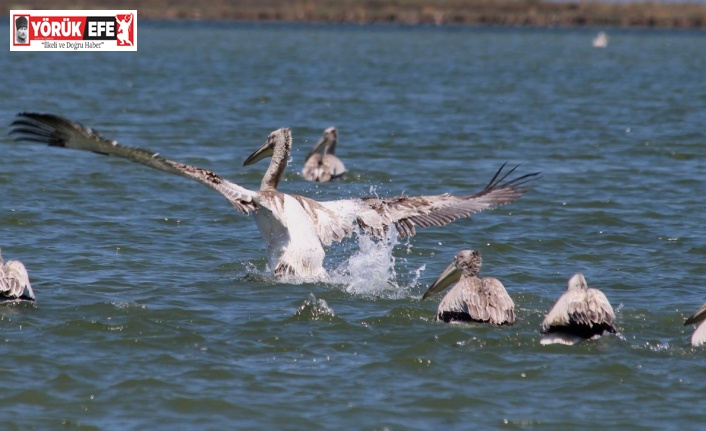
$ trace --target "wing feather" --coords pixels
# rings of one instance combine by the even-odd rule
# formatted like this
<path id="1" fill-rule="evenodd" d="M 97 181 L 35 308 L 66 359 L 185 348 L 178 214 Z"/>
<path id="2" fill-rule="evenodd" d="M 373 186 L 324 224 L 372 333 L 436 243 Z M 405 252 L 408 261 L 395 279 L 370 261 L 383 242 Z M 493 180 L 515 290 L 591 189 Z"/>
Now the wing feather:
<path id="1" fill-rule="evenodd" d="M 615 315 L 613 309 L 604 293 L 598 289 L 592 288 L 587 289 L 587 316 L 591 326 L 596 325 L 606 325 L 613 326 L 615 319 Z"/>
<path id="2" fill-rule="evenodd" d="M 340 241 L 347 237 L 351 237 L 355 229 L 354 223 L 349 222 L 348 217 L 342 216 L 343 207 L 338 211 L 334 208 L 324 205 L 312 199 L 296 195 L 291 195 L 300 203 L 311 219 L 313 223 L 320 241 L 325 245 L 329 245 L 335 241 Z"/>
<path id="3" fill-rule="evenodd" d="M 35 300 L 34 296 L 26 269 L 20 261 L 12 260 L 3 265 L 0 260 L 0 296 L 9 299 L 22 299 Z"/>
<path id="4" fill-rule="evenodd" d="M 457 283 L 441 300 L 438 306 L 437 315 L 440 316 L 444 313 L 457 313 L 470 314 L 468 306 L 468 297 L 467 293 L 461 284 Z"/>
<path id="5" fill-rule="evenodd" d="M 551 327 L 559 327 L 573 325 L 581 325 L 589 327 L 606 325 L 612 327 L 615 320 L 614 312 L 607 298 L 600 290 L 591 288 L 587 290 L 567 290 L 559 299 L 544 319 L 542 326 L 543 331 L 547 331 Z"/>
<path id="6" fill-rule="evenodd" d="M 488 302 L 487 309 L 490 322 L 496 324 L 511 324 L 515 322 L 514 303 L 503 285 L 498 279 L 491 277 L 481 278 L 482 286 L 481 291 L 488 297 Z"/>
<path id="7" fill-rule="evenodd" d="M 472 320 L 500 325 L 514 323 L 515 318 L 514 309 L 514 303 L 500 281 L 491 277 L 481 279 L 477 277 L 462 277 L 460 281 L 448 292 L 440 302 L 438 308 L 438 316 L 447 313 L 460 313 L 467 314 Z"/>
<path id="8" fill-rule="evenodd" d="M 20 113 L 12 124 L 10 134 L 15 136 L 17 140 L 47 144 L 46 145 L 93 152 L 102 155 L 120 157 L 169 173 L 179 175 L 193 179 L 214 189 L 224 195 L 236 210 L 246 214 L 257 208 L 257 193 L 228 181 L 211 171 L 195 167 L 174 161 L 161 156 L 157 153 L 140 148 L 122 145 L 115 141 L 104 138 L 96 131 L 83 125 L 55 115 L 34 113 Z"/>
<path id="9" fill-rule="evenodd" d="M 401 238 L 416 235 L 416 227 L 444 226 L 460 218 L 468 217 L 475 213 L 496 208 L 514 201 L 531 189 L 531 181 L 539 177 L 540 173 L 532 173 L 508 180 L 508 176 L 516 170 L 517 166 L 504 173 L 505 164 L 503 164 L 485 188 L 476 194 L 457 196 L 447 193 L 439 195 L 419 196 L 401 196 L 390 198 L 367 197 L 358 199 L 319 202 L 320 206 L 331 209 L 348 223 L 355 223 L 366 233 L 379 238 L 384 238 L 390 226 L 394 226 Z"/>
<path id="10" fill-rule="evenodd" d="M 575 304 L 579 304 L 583 302 L 586 294 L 582 291 L 574 290 L 568 290 L 558 299 L 552 308 L 545 317 L 542 324 L 542 329 L 545 333 L 551 327 L 556 326 L 560 327 L 569 325 L 572 311 L 576 308 Z"/>

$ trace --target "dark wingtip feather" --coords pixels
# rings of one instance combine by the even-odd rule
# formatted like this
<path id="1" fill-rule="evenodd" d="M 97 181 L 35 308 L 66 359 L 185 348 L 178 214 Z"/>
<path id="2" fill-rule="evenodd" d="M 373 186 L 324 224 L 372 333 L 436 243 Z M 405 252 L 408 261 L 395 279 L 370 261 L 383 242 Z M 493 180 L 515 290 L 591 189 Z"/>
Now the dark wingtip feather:
<path id="1" fill-rule="evenodd" d="M 541 172 L 535 172 L 523 175 L 514 179 L 506 180 L 521 164 L 512 167 L 509 171 L 502 173 L 508 162 L 504 162 L 484 190 L 490 190 L 498 188 L 512 188 L 520 191 L 525 192 L 531 189 L 530 183 L 532 183 L 541 178 Z"/>
<path id="2" fill-rule="evenodd" d="M 57 129 L 57 124 L 67 121 L 60 117 L 52 114 L 47 114 L 31 112 L 22 112 L 17 114 L 16 118 L 10 125 L 10 129 L 8 134 L 18 141 L 34 142 L 46 144 L 50 146 L 64 147 L 66 143 Z"/>

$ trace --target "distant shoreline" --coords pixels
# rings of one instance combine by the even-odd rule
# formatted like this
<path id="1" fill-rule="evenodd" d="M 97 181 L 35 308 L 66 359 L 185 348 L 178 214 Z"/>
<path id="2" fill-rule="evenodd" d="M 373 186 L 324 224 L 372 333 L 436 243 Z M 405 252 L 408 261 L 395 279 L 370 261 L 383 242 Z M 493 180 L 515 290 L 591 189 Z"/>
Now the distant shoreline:
<path id="1" fill-rule="evenodd" d="M 537 0 L 403 0 L 380 1 L 376 0 L 253 0 L 198 2 L 194 0 L 148 0 L 144 1 L 88 0 L 57 1 L 41 0 L 24 0 L 19 4 L 6 3 L 0 9 L 0 14 L 7 16 L 12 9 L 137 9 L 139 18 L 157 20 L 202 20 L 225 21 L 339 23 L 366 24 L 382 23 L 403 24 L 518 26 L 541 27 L 636 27 L 659 28 L 706 28 L 706 3 L 615 3 L 591 1 L 571 2 L 552 2 Z"/>

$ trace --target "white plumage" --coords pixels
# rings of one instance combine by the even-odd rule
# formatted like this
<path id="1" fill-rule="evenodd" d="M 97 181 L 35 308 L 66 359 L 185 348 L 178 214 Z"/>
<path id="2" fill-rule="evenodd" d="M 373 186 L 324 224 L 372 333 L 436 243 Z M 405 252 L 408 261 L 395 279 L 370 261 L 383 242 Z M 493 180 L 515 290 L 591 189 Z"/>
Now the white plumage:
<path id="1" fill-rule="evenodd" d="M 0 301 L 29 300 L 34 302 L 35 298 L 30 282 L 27 270 L 21 262 L 16 260 L 10 260 L 5 265 L 0 251 Z"/>

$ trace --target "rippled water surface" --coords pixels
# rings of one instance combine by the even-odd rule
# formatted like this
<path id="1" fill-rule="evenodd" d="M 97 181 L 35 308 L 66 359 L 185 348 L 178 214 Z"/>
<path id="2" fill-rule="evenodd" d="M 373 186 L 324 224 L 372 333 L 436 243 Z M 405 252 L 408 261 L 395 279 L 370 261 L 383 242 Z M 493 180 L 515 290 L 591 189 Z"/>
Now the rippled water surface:
<path id="1" fill-rule="evenodd" d="M 682 322 L 706 300 L 706 240 L 703 192 L 706 188 L 706 39 L 703 32 L 613 30 L 607 49 L 591 48 L 592 30 L 550 30 L 142 23 L 137 53 L 13 53 L 1 49 L 0 124 L 8 125 L 18 111 L 55 112 L 96 128 L 108 137 L 217 172 L 244 187 L 257 188 L 267 164 L 243 167 L 242 162 L 276 127 L 292 127 L 295 148 L 281 190 L 322 199 L 369 195 L 464 193 L 479 191 L 503 162 L 521 163 L 520 172 L 543 171 L 535 189 L 514 204 L 439 228 L 423 229 L 414 238 L 379 245 L 363 237 L 330 247 L 325 265 L 337 283 L 304 283 L 275 281 L 266 269 L 264 244 L 252 219 L 236 213 L 220 195 L 196 183 L 117 159 L 17 142 L 0 133 L 0 246 L 6 259 L 21 259 L 28 267 L 38 302 L 0 305 L 0 351 L 5 371 L 0 382 L 0 415 L 5 429 L 470 429 L 669 429 L 701 429 L 706 415 L 698 404 L 706 390 L 706 351 L 689 346 L 691 329 Z M 420 302 L 422 293 L 461 248 L 477 248 L 484 256 L 483 274 L 500 278 L 516 303 L 518 322 L 510 327 L 441 324 L 433 321 L 439 297 Z M 620 334 L 571 347 L 538 345 L 541 320 L 577 270 L 605 293 L 615 308 Z M 338 153 L 351 172 L 344 182 L 315 185 L 298 176 L 304 157 L 326 126 L 339 127 Z"/>

